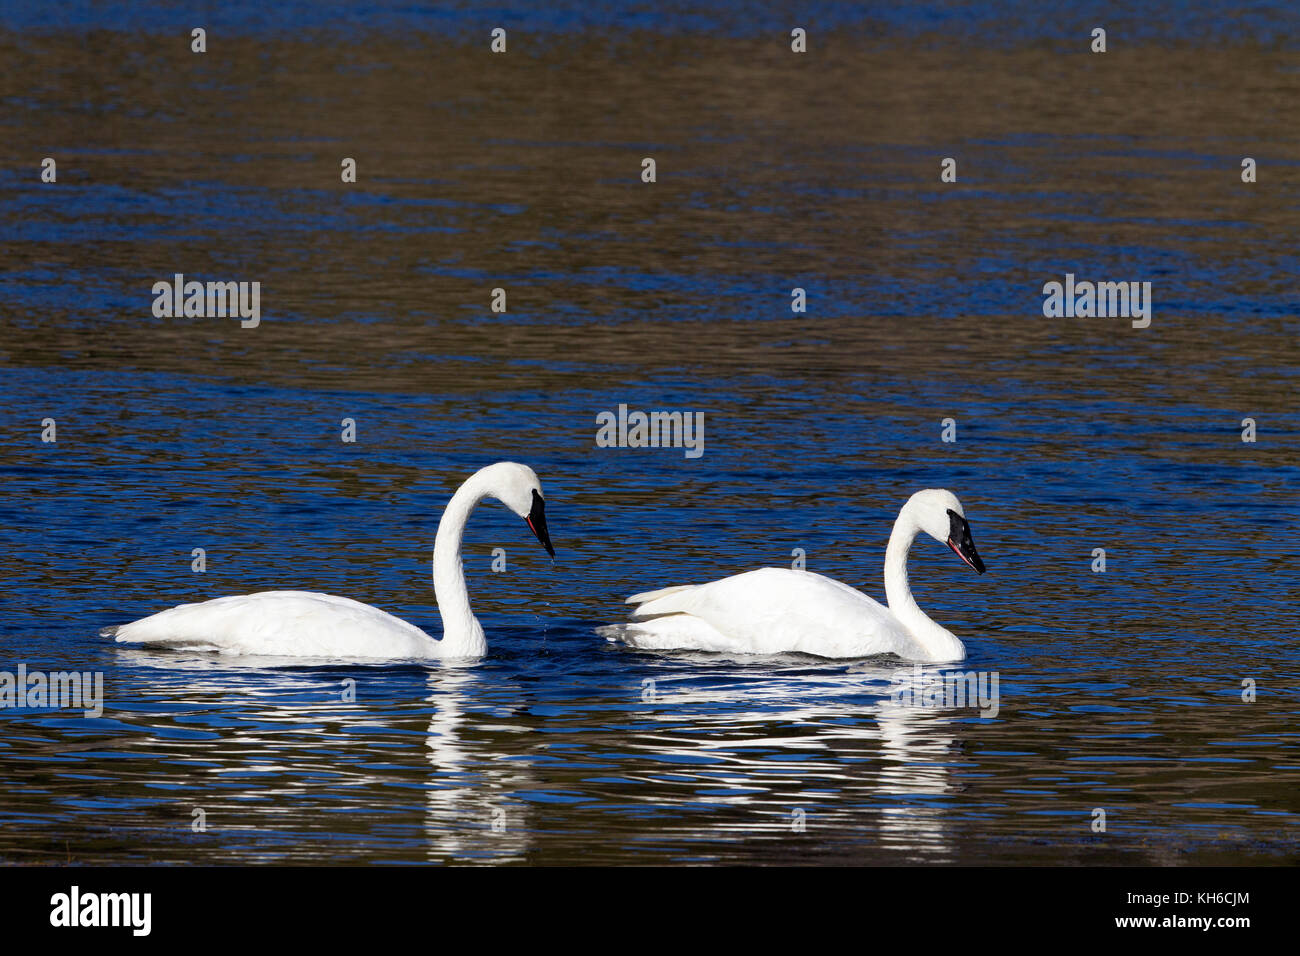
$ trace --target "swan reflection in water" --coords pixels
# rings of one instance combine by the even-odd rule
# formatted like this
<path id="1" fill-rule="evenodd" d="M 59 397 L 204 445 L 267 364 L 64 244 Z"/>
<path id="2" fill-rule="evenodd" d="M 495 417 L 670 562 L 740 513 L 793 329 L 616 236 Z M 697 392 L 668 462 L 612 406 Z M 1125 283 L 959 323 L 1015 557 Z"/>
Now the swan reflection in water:
<path id="1" fill-rule="evenodd" d="M 136 695 L 158 702 L 156 709 L 136 704 L 114 716 L 147 725 L 152 748 L 167 765 L 195 763 L 175 795 L 187 828 L 192 807 L 202 807 L 207 828 L 228 838 L 241 833 L 260 845 L 256 857 L 273 861 L 291 853 L 300 859 L 306 832 L 328 828 L 340 839 L 321 851 L 324 858 L 349 858 L 359 851 L 384 859 L 409 859 L 412 848 L 431 862 L 506 862 L 521 859 L 528 847 L 527 804 L 511 794 L 535 789 L 526 746 L 511 738 L 524 733 L 524 726 L 492 718 L 490 703 L 470 711 L 472 701 L 501 696 L 501 688 L 480 687 L 473 661 L 374 666 L 343 662 L 305 667 L 298 658 L 235 658 L 120 648 L 116 654 L 145 678 Z"/>
<path id="2" fill-rule="evenodd" d="M 936 700 L 925 692 L 944 683 L 942 667 L 900 666 L 889 668 L 890 692 L 876 704 L 881 760 L 876 785 L 880 794 L 899 798 L 896 804 L 882 806 L 879 827 L 880 846 L 907 852 L 916 851 L 926 858 L 945 857 L 949 852 L 951 840 L 944 816 L 947 808 L 943 800 L 928 798 L 943 797 L 956 789 L 951 780 L 949 766 L 956 756 L 953 735 L 959 726 L 954 717 L 961 712 L 951 699 Z"/>
<path id="3" fill-rule="evenodd" d="M 623 675 L 592 699 L 549 708 L 544 718 L 521 704 L 518 681 L 478 666 L 434 665 L 237 667 L 231 662 L 121 649 L 134 665 L 150 665 L 138 692 L 147 703 L 114 716 L 147 726 L 148 774 L 184 765 L 175 796 L 187 815 L 190 804 L 207 808 L 212 828 L 244 832 L 259 859 L 301 858 L 314 843 L 316 858 L 498 863 L 545 857 L 574 864 L 627 860 L 766 860 L 851 862 L 879 849 L 896 851 L 898 862 L 949 860 L 954 840 L 950 810 L 965 723 L 974 711 L 918 705 L 906 698 L 945 670 L 899 662 L 728 661 L 715 655 L 656 656 L 651 685 Z M 540 803 L 529 795 L 564 790 L 567 804 Z M 356 680 L 356 703 L 340 700 L 341 681 Z M 247 860 L 250 847 L 228 846 L 227 851 Z"/>
<path id="4" fill-rule="evenodd" d="M 430 862 L 462 862 L 477 861 L 499 863 L 522 860 L 529 846 L 528 802 L 516 799 L 516 793 L 537 788 L 526 759 L 494 760 L 484 753 L 483 736 L 494 736 L 493 749 L 500 754 L 499 742 L 508 742 L 507 753 L 518 756 L 527 746 L 524 727 L 506 722 L 493 722 L 480 711 L 467 716 L 466 705 L 473 700 L 480 673 L 472 666 L 451 662 L 427 674 L 428 702 L 432 709 L 426 739 L 426 755 L 433 774 L 426 795 L 425 831 Z M 472 728 L 477 742 L 471 745 L 465 736 Z"/>
<path id="5" fill-rule="evenodd" d="M 895 661 L 829 665 L 801 663 L 757 669 L 753 658 L 736 658 L 737 667 L 718 675 L 719 656 L 698 656 L 713 663 L 711 686 L 700 688 L 698 668 L 655 678 L 643 716 L 666 729 L 640 735 L 631 745 L 670 763 L 675 777 L 694 770 L 696 788 L 707 783 L 710 801 L 745 813 L 727 813 L 701 827 L 698 813 L 688 822 L 664 824 L 697 842 L 780 839 L 789 842 L 791 860 L 819 858 L 817 831 L 835 831 L 836 860 L 852 862 L 854 843 L 898 851 L 900 860 L 943 861 L 953 851 L 946 798 L 956 790 L 950 768 L 960 757 L 956 734 L 972 710 L 954 708 L 922 692 L 944 673 L 943 667 Z"/>

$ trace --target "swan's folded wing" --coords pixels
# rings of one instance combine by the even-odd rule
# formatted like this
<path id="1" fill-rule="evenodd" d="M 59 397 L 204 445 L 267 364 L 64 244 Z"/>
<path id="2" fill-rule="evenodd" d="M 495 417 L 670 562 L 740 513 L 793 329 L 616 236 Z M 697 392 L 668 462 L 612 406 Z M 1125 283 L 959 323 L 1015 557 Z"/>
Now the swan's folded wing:
<path id="1" fill-rule="evenodd" d="M 767 568 L 740 574 L 706 584 L 649 593 L 630 616 L 636 621 L 678 614 L 696 617 L 736 642 L 736 649 L 759 653 L 799 651 L 826 656 L 853 656 L 863 653 L 882 653 L 906 646 L 908 636 L 899 630 L 888 610 L 861 592 L 829 578 L 805 571 Z"/>
<path id="2" fill-rule="evenodd" d="M 376 608 L 345 598 L 315 592 L 277 591 L 219 598 L 200 603 L 182 605 L 103 632 L 118 642 L 166 646 L 174 648 L 240 654 L 361 657 L 369 656 L 372 643 L 378 656 L 425 656 L 426 642 L 433 640 L 418 628 Z"/>

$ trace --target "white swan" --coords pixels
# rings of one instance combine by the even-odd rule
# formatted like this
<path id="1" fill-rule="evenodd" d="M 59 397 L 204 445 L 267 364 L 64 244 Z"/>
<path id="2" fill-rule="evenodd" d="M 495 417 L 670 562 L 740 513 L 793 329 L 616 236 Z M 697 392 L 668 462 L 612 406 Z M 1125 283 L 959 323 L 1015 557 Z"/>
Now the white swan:
<path id="1" fill-rule="evenodd" d="M 124 625 L 104 629 L 100 635 L 114 637 L 118 642 L 247 655 L 346 658 L 474 658 L 486 654 L 485 632 L 471 611 L 460 554 L 464 527 L 471 512 L 484 497 L 494 497 L 524 519 L 551 557 L 555 556 L 546 522 L 540 482 L 531 467 L 504 461 L 484 467 L 468 478 L 450 499 L 436 532 L 432 571 L 435 595 L 443 623 L 443 637 L 438 641 L 420 629 L 381 610 L 350 599 L 315 592 L 275 591 L 228 597 L 179 606 Z"/>
<path id="2" fill-rule="evenodd" d="M 958 499 L 946 490 L 922 490 L 913 495 L 899 513 L 887 547 L 884 572 L 888 609 L 848 585 L 812 572 L 774 568 L 758 569 L 701 585 L 674 587 L 633 595 L 626 602 L 636 605 L 631 623 L 600 628 L 598 632 L 612 642 L 621 641 L 633 647 L 658 650 L 685 649 L 733 653 L 764 654 L 795 652 L 830 658 L 852 658 L 891 653 L 906 659 L 922 661 L 959 661 L 966 656 L 962 642 L 919 609 L 909 589 L 906 562 L 914 538 L 921 530 L 949 546 L 964 562 L 981 574 L 985 570 Z"/>

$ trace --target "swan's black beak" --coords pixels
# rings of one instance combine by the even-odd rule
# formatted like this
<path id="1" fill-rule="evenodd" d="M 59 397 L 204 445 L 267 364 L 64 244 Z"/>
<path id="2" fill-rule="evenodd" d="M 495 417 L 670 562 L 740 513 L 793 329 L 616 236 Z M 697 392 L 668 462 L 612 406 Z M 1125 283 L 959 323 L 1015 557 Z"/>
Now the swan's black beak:
<path id="1" fill-rule="evenodd" d="M 550 539 L 544 511 L 544 500 L 535 488 L 532 493 L 532 506 L 529 514 L 525 520 L 534 534 L 550 555 L 553 559 L 555 553 Z"/>
<path id="2" fill-rule="evenodd" d="M 976 550 L 967 521 L 949 508 L 948 513 L 950 517 L 950 533 L 946 543 L 966 564 L 979 573 L 984 573 L 986 569 L 984 563 Z"/>

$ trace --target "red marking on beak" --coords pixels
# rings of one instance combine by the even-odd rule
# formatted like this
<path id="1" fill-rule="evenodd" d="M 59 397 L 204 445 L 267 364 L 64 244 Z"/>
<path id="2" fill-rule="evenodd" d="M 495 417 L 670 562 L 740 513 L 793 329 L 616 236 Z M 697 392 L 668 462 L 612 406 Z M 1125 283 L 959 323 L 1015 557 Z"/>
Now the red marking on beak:
<path id="1" fill-rule="evenodd" d="M 950 539 L 946 542 L 950 548 L 965 564 L 978 572 L 979 569 L 965 556 L 956 544 L 954 544 Z"/>

